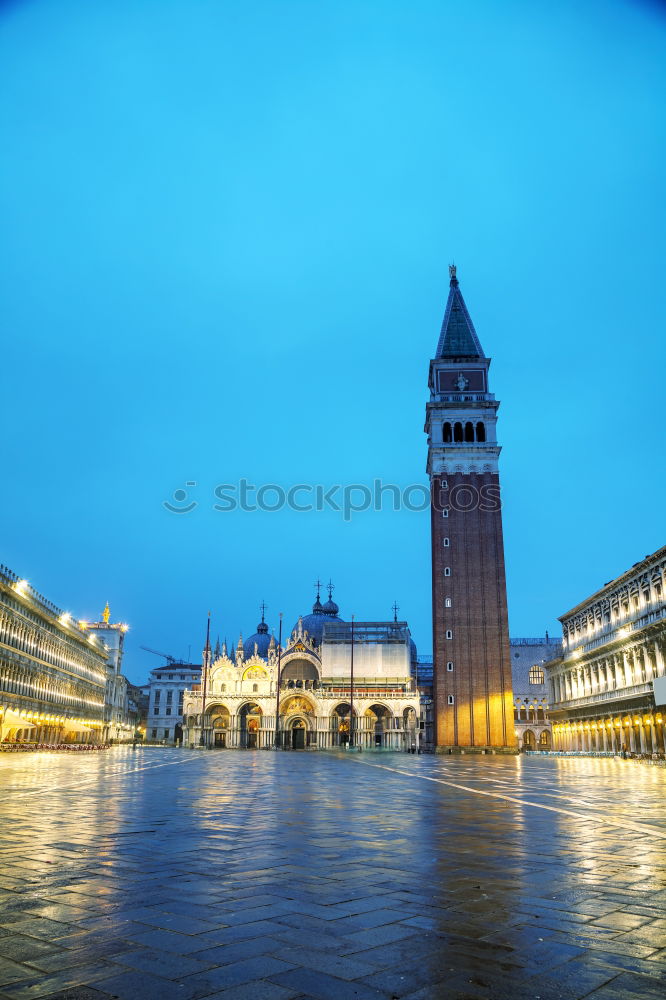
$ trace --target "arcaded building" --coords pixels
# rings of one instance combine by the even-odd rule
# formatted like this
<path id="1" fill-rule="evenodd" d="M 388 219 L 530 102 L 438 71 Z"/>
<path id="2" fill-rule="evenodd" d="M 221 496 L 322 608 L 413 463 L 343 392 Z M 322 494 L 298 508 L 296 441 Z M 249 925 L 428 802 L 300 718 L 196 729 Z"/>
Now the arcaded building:
<path id="1" fill-rule="evenodd" d="M 410 669 L 416 653 L 406 621 L 353 622 L 343 621 L 331 594 L 323 605 L 318 595 L 310 615 L 299 618 L 280 651 L 262 616 L 256 633 L 244 641 L 241 636 L 235 650 L 223 649 L 208 665 L 205 651 L 202 682 L 184 693 L 184 743 L 218 748 L 265 748 L 277 745 L 292 749 L 324 749 L 351 745 L 366 748 L 409 749 L 418 747 L 420 702 Z"/>
<path id="2" fill-rule="evenodd" d="M 71 742 L 93 743 L 102 741 L 106 735 L 105 702 L 108 650 L 95 634 L 84 629 L 68 614 L 41 595 L 31 585 L 4 566 L 0 566 L 0 740 L 44 743 Z"/>
<path id="3" fill-rule="evenodd" d="M 666 546 L 639 561 L 562 616 L 563 646 L 561 654 L 547 663 L 550 707 L 555 748 L 563 750 L 596 751 L 621 751 L 623 747 L 634 753 L 664 753 L 664 714 L 666 710 Z"/>

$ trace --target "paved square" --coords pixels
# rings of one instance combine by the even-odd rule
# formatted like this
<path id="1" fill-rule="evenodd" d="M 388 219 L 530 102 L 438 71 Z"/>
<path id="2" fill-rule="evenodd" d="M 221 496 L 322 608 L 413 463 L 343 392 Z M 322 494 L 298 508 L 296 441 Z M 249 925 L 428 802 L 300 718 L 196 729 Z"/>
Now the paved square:
<path id="1" fill-rule="evenodd" d="M 281 753 L 122 748 L 96 755 L 0 755 L 3 821 L 0 830 L 0 997 L 21 1000 L 46 996 L 74 1000 L 195 1000 L 206 997 L 267 999 L 421 998 L 613 1000 L 623 997 L 662 998 L 666 990 L 666 824 L 663 813 L 666 769 L 613 759 L 426 757 L 386 754 Z"/>

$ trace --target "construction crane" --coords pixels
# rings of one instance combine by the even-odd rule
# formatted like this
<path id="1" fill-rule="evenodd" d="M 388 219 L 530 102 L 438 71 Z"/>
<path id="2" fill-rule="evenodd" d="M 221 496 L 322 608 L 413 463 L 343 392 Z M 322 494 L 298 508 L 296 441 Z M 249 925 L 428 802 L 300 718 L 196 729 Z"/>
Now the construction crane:
<path id="1" fill-rule="evenodd" d="M 139 647 L 144 650 L 164 658 L 169 666 L 179 662 L 176 658 L 170 655 L 145 646 Z"/>

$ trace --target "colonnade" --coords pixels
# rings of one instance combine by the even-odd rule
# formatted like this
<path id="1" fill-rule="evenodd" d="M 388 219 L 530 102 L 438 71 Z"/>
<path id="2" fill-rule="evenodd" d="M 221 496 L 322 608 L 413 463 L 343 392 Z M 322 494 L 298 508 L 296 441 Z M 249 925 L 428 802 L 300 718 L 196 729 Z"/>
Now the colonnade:
<path id="1" fill-rule="evenodd" d="M 632 753 L 642 754 L 665 753 L 663 716 L 656 712 L 648 713 L 626 712 L 602 716 L 597 716 L 578 721 L 556 722 L 552 725 L 554 749 L 565 751 L 598 752 L 621 752 L 623 748 Z"/>

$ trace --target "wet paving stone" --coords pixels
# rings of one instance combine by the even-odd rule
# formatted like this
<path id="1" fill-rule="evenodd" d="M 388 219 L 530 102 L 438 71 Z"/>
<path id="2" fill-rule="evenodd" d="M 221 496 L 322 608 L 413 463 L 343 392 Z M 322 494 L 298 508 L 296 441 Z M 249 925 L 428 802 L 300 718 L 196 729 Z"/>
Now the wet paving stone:
<path id="1" fill-rule="evenodd" d="M 663 810 L 666 770 L 607 759 L 408 757 L 404 755 L 191 751 L 162 748 L 118 749 L 85 761 L 54 755 L 2 755 L 3 823 L 0 829 L 0 1000 L 216 1000 L 302 1000 L 438 1000 L 612 1000 L 663 997 L 666 978 L 666 823 Z"/>

